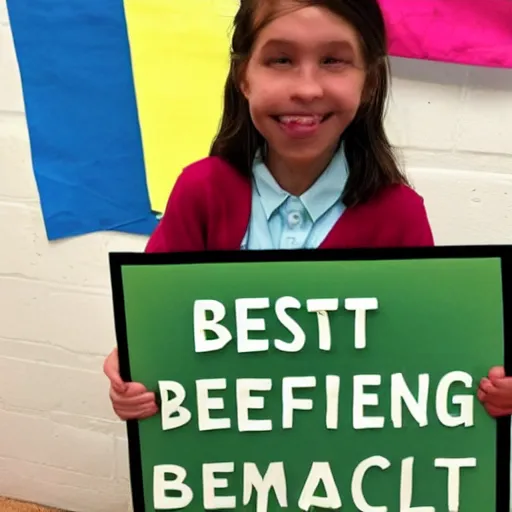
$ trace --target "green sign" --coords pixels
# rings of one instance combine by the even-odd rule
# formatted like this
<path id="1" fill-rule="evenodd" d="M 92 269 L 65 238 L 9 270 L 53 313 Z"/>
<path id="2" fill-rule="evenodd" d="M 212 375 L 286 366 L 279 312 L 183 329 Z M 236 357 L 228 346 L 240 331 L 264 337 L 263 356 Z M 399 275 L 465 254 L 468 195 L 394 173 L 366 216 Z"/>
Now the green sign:
<path id="1" fill-rule="evenodd" d="M 506 248 L 441 248 L 399 251 L 290 251 L 182 254 L 111 254 L 112 283 L 122 378 L 140 382 L 159 394 L 161 412 L 150 419 L 128 424 L 133 499 L 135 512 L 179 510 L 294 511 L 340 510 L 344 512 L 509 512 L 509 485 L 510 419 L 491 419 L 475 396 L 480 381 L 494 365 L 510 366 L 506 326 L 512 316 L 512 260 Z"/>

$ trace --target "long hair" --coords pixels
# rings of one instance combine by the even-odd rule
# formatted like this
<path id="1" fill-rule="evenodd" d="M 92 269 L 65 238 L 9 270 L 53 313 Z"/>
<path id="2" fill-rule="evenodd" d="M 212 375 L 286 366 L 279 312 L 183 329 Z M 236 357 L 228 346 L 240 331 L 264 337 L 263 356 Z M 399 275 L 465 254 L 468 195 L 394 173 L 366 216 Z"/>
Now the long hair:
<path id="1" fill-rule="evenodd" d="M 308 6 L 323 7 L 340 16 L 355 28 L 358 34 L 365 62 L 366 78 L 361 105 L 354 119 L 341 136 L 349 168 L 349 174 L 342 198 L 348 208 L 367 201 L 385 187 L 394 184 L 408 184 L 407 178 L 400 170 L 391 145 L 384 130 L 384 118 L 390 80 L 390 72 L 387 54 L 387 40 L 384 17 L 377 0 L 292 0 L 297 7 Z M 224 91 L 224 108 L 219 130 L 211 146 L 210 155 L 221 157 L 242 173 L 249 176 L 252 171 L 252 164 L 258 150 L 264 150 L 265 141 L 252 122 L 248 103 L 239 86 L 247 63 L 259 32 L 279 14 L 279 9 L 271 8 L 276 4 L 267 0 L 241 0 L 239 9 L 235 17 L 231 48 L 231 63 Z"/>

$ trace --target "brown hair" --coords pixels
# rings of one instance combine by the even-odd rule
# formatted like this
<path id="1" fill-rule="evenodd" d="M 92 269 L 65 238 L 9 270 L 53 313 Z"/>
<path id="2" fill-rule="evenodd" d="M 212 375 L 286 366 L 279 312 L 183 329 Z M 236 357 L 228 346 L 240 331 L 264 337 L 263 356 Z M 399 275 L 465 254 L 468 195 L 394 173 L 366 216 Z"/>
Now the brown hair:
<path id="1" fill-rule="evenodd" d="M 343 195 L 344 205 L 351 207 L 368 200 L 385 187 L 394 184 L 408 184 L 407 179 L 400 170 L 383 125 L 390 78 L 385 25 L 383 15 L 377 0 L 292 0 L 296 6 L 315 6 L 324 7 L 343 18 L 355 28 L 359 35 L 366 66 L 367 75 L 363 100 L 355 118 L 342 135 L 350 172 Z M 250 175 L 253 161 L 257 151 L 264 148 L 265 141 L 252 122 L 247 101 L 239 88 L 240 78 L 251 53 L 252 48 L 261 29 L 274 19 L 279 11 L 268 9 L 261 16 L 261 6 L 275 3 L 268 0 L 241 0 L 239 9 L 234 20 L 231 55 L 231 67 L 225 84 L 224 97 L 224 109 L 219 131 L 212 144 L 210 155 L 221 157 L 245 175 Z"/>

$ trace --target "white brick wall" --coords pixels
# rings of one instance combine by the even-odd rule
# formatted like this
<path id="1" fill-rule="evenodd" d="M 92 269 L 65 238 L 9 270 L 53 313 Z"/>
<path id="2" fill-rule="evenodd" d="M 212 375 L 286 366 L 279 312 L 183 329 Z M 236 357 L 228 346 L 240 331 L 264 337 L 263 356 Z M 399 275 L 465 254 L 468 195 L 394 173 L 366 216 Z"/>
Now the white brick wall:
<path id="1" fill-rule="evenodd" d="M 0 0 L 0 232 L 1 236 L 0 273 L 0 494 L 36 501 L 81 512 L 125 512 L 130 501 L 124 424 L 115 420 L 109 405 L 106 380 L 101 373 L 102 360 L 114 343 L 107 256 L 109 250 L 142 250 L 145 239 L 118 234 L 97 234 L 51 244 L 46 241 L 32 169 L 19 75 L 4 0 Z M 404 148 L 403 155 L 416 186 L 426 200 L 438 244 L 488 243 L 512 243 L 512 137 L 506 123 L 512 118 L 512 72 L 421 62 L 395 60 L 393 100 L 388 121 L 392 141 Z"/>

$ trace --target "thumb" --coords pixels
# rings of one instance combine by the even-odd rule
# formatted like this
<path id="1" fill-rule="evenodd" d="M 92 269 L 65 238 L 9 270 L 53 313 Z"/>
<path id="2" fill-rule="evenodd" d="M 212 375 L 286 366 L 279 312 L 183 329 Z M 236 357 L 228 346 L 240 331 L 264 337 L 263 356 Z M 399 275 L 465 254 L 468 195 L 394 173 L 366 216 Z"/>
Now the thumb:
<path id="1" fill-rule="evenodd" d="M 118 351 L 116 347 L 107 357 L 105 360 L 103 369 L 105 374 L 110 381 L 112 386 L 116 392 L 120 393 L 124 393 L 127 389 L 127 385 L 121 378 L 119 371 Z"/>
<path id="2" fill-rule="evenodd" d="M 505 370 L 503 366 L 498 366 L 491 368 L 491 369 L 488 374 L 488 377 L 491 381 L 500 380 L 506 377 Z"/>
<path id="3" fill-rule="evenodd" d="M 128 397 L 133 397 L 144 394 L 144 393 L 148 392 L 147 388 L 141 383 L 135 382 L 129 382 L 125 390 L 125 396 Z"/>

